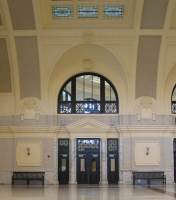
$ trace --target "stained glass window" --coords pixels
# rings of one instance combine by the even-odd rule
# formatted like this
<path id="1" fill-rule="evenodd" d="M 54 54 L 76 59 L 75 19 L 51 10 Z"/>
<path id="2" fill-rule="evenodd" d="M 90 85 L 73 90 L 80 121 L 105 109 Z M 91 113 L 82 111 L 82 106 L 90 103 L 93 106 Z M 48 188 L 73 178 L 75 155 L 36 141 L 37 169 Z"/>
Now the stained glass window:
<path id="1" fill-rule="evenodd" d="M 59 94 L 58 99 L 58 113 L 62 113 L 66 114 L 73 113 L 79 114 L 102 113 L 117 113 L 119 112 L 118 101 L 118 96 L 116 91 L 114 87 L 111 82 L 102 76 L 92 73 L 83 73 L 79 75 L 77 75 L 67 81 L 62 88 Z"/>
<path id="2" fill-rule="evenodd" d="M 175 85 L 172 93 L 171 102 L 171 110 L 173 114 L 176 114 L 176 85 Z"/>
<path id="3" fill-rule="evenodd" d="M 77 139 L 77 150 L 80 152 L 84 152 L 90 149 L 93 151 L 95 151 L 99 149 L 100 141 L 99 139 L 86 139 L 80 138 L 82 139 Z M 97 154 L 92 155 L 95 157 L 97 157 Z"/>
<path id="4" fill-rule="evenodd" d="M 78 9 L 78 14 L 80 18 L 94 18 L 98 17 L 98 10 L 96 6 L 79 6 Z"/>
<path id="5" fill-rule="evenodd" d="M 116 152 L 118 149 L 118 140 L 116 139 L 108 139 L 108 151 L 111 152 Z"/>
<path id="6" fill-rule="evenodd" d="M 71 1 L 70 1 L 69 5 L 67 1 L 67 3 L 62 2 L 61 4 L 53 5 L 52 6 L 52 16 L 58 18 L 69 18 L 73 17 L 73 13 L 74 13 L 74 17 L 79 18 L 97 18 L 104 19 L 99 15 L 104 15 L 104 17 L 109 18 L 116 18 L 123 17 L 124 15 L 124 10 L 125 6 L 112 3 L 105 4 L 103 8 L 103 12 L 99 12 L 99 4 L 94 3 L 90 5 L 87 4 L 77 3 L 77 8 L 73 5 Z M 75 9 L 75 10 L 73 9 L 74 7 Z M 101 7 L 100 11 L 102 9 Z"/>
<path id="7" fill-rule="evenodd" d="M 71 17 L 72 15 L 72 7 L 70 6 L 53 6 L 52 9 L 52 13 L 53 17 Z"/>
<path id="8" fill-rule="evenodd" d="M 104 10 L 104 15 L 107 17 L 123 17 L 124 13 L 124 6 L 114 5 L 105 5 Z"/>

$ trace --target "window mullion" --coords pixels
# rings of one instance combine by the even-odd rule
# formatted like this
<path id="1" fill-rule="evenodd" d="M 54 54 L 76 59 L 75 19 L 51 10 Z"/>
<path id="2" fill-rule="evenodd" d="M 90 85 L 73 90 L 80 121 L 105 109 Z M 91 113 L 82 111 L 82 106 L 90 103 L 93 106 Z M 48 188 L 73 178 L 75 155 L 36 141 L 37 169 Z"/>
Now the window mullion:
<path id="1" fill-rule="evenodd" d="M 72 81 L 72 85 L 71 89 L 72 93 L 72 113 L 75 113 L 76 111 L 76 79 L 75 77 Z"/>
<path id="2" fill-rule="evenodd" d="M 105 111 L 105 82 L 103 78 L 101 78 L 100 83 L 100 97 L 101 111 L 103 114 Z"/>
<path id="3" fill-rule="evenodd" d="M 83 102 L 85 99 L 85 74 L 83 77 Z"/>
<path id="4" fill-rule="evenodd" d="M 93 75 L 92 78 L 91 83 L 92 81 L 91 86 L 91 91 L 92 89 L 91 93 L 91 97 L 93 100 Z"/>

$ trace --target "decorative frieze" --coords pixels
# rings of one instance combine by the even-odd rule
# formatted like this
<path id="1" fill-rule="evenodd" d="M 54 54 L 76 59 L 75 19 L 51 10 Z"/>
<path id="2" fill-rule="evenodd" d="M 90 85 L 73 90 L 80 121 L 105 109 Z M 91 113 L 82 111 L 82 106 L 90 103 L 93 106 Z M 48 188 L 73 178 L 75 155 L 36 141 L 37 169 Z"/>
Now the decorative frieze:
<path id="1" fill-rule="evenodd" d="M 33 118 L 27 119 L 21 118 L 21 115 L 9 116 L 0 116 L 0 127 L 4 126 L 8 126 L 8 127 L 12 126 L 19 127 L 23 126 L 38 127 L 56 127 L 60 128 L 68 126 L 78 122 L 79 121 L 83 120 L 87 121 L 91 120 L 92 121 L 96 121 L 97 123 L 104 124 L 111 127 L 118 128 L 122 128 L 126 126 L 130 127 L 139 126 L 137 127 L 148 126 L 171 126 L 175 127 L 175 116 L 173 115 L 155 115 L 155 118 L 146 118 L 141 118 L 139 119 L 138 115 L 126 115 L 106 114 L 108 115 L 100 114 L 93 114 L 89 115 L 83 114 L 76 115 L 78 114 L 73 114 L 67 115 L 62 114 L 58 115 L 39 115 L 38 118 Z"/>

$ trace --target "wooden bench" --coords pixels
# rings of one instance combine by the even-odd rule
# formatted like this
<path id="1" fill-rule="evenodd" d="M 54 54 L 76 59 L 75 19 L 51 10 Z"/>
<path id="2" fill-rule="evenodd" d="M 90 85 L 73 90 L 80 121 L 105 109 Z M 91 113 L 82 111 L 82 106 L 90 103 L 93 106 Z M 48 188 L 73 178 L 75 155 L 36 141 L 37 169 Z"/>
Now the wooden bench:
<path id="1" fill-rule="evenodd" d="M 151 185 L 151 180 L 159 180 L 163 182 L 161 183 L 165 185 L 166 183 L 166 176 L 165 176 L 163 171 L 151 171 L 147 172 L 142 171 L 138 172 L 140 171 L 134 171 L 133 174 L 133 185 L 137 184 L 136 183 L 136 181 L 140 182 L 137 180 L 145 180 L 147 181 L 147 185 Z"/>
<path id="2" fill-rule="evenodd" d="M 44 180 L 45 172 L 13 172 L 12 179 L 12 185 L 16 184 L 15 183 L 15 181 L 20 180 L 25 180 L 28 186 L 30 183 L 30 181 L 41 181 L 42 185 L 44 185 Z"/>

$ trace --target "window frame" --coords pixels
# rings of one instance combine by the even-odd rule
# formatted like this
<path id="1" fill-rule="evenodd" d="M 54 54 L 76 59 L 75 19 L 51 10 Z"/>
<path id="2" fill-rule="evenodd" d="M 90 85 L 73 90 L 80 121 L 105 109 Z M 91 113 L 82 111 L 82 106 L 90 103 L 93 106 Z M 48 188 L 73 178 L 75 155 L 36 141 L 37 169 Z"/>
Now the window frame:
<path id="1" fill-rule="evenodd" d="M 119 112 L 119 104 L 118 95 L 116 90 L 113 84 L 105 77 L 99 74 L 90 72 L 83 72 L 85 73 L 80 73 L 73 76 L 66 81 L 62 86 L 60 90 L 58 95 L 57 112 L 59 114 L 118 114 Z M 76 78 L 79 77 L 84 76 L 87 75 L 96 76 L 100 78 L 100 100 L 90 101 L 82 101 L 76 100 Z M 95 103 L 95 105 L 99 103 L 100 105 L 100 111 L 98 112 L 83 113 L 86 112 L 80 113 L 76 112 L 76 103 L 87 103 L 85 102 L 90 103 L 91 101 L 92 105 Z M 72 100 L 67 102 L 68 101 L 61 101 L 61 96 L 64 89 L 69 82 L 71 82 L 71 92 Z M 110 101 L 106 101 L 105 96 L 105 82 L 107 82 L 109 84 L 113 91 L 115 95 L 116 99 L 115 101 L 111 100 Z M 64 113 L 60 112 L 60 109 L 63 103 L 70 103 L 71 108 L 71 112 L 69 113 Z M 116 112 L 106 112 L 105 109 L 106 104 L 111 104 L 115 106 Z"/>
<path id="2" fill-rule="evenodd" d="M 173 104 L 176 104 L 176 101 L 173 101 L 173 94 L 176 89 L 176 84 L 175 84 L 172 91 L 171 98 L 171 112 L 172 114 L 176 114 L 176 108 L 174 112 L 173 108 Z"/>

